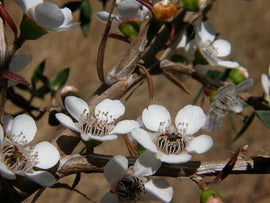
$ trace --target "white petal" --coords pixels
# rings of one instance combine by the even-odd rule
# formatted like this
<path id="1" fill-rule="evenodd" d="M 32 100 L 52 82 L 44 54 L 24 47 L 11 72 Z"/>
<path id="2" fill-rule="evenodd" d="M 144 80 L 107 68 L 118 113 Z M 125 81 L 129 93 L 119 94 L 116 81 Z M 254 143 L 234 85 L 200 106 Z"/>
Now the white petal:
<path id="1" fill-rule="evenodd" d="M 29 116 L 25 114 L 21 114 L 23 115 L 19 115 L 14 118 L 11 129 L 11 134 L 17 136 L 16 138 L 16 142 L 19 143 L 23 141 L 27 141 L 23 143 L 26 144 L 32 141 L 37 131 L 37 128 L 35 122 L 32 117 Z M 23 135 L 20 135 L 21 134 Z"/>
<path id="2" fill-rule="evenodd" d="M 57 113 L 55 116 L 60 123 L 64 126 L 71 129 L 72 130 L 79 132 L 80 132 L 80 130 L 75 124 L 70 117 L 62 113 Z"/>
<path id="3" fill-rule="evenodd" d="M 74 118 L 77 120 L 79 120 L 79 118 L 83 118 L 80 116 L 82 116 L 89 113 L 89 108 L 87 103 L 83 100 L 78 97 L 73 96 L 69 96 L 65 98 L 65 107 L 67 110 L 72 116 Z M 83 114 L 84 113 L 86 114 Z"/>
<path id="4" fill-rule="evenodd" d="M 95 115 L 99 115 L 97 116 L 102 120 L 107 120 L 111 121 L 111 119 L 117 119 L 124 114 L 125 110 L 125 106 L 122 104 L 120 100 L 115 100 L 105 99 L 102 101 L 96 106 L 95 111 Z M 101 112 L 107 113 L 108 111 L 108 115 L 106 116 L 104 116 Z"/>
<path id="5" fill-rule="evenodd" d="M 0 146 L 3 141 L 4 136 L 4 132 L 1 124 L 0 125 Z M 1 157 L 0 156 L 0 158 L 1 158 Z"/>
<path id="6" fill-rule="evenodd" d="M 15 0 L 16 3 L 21 7 L 22 7 L 23 11 L 26 12 L 27 12 L 28 9 L 32 8 L 41 3 L 43 3 L 43 0 Z"/>
<path id="7" fill-rule="evenodd" d="M 54 176 L 46 171 L 33 171 L 33 173 L 28 173 L 24 174 L 24 176 L 36 183 L 42 186 L 49 187 L 55 184 L 56 180 Z"/>
<path id="8" fill-rule="evenodd" d="M 162 202 L 170 202 L 173 196 L 173 189 L 172 187 L 165 179 L 161 178 L 155 178 L 145 183 L 145 187 L 146 191 L 145 197 L 147 201 L 154 200 L 158 200 Z"/>
<path id="9" fill-rule="evenodd" d="M 115 194 L 108 192 L 102 197 L 102 198 L 100 202 L 103 203 L 119 203 L 120 201 L 118 200 L 118 196 Z"/>
<path id="10" fill-rule="evenodd" d="M 107 23 L 109 17 L 109 13 L 105 11 L 100 11 L 95 13 L 95 17 L 99 20 L 104 23 Z M 118 16 L 113 14 L 111 14 L 111 16 L 113 19 L 112 24 L 117 25 L 121 24 L 120 23 L 120 20 Z"/>
<path id="11" fill-rule="evenodd" d="M 149 151 L 145 152 L 141 155 L 138 158 L 135 163 L 133 168 L 135 173 L 135 175 L 140 176 L 148 176 L 152 175 L 159 169 L 161 165 L 161 161 L 160 160 L 156 158 L 155 154 Z"/>
<path id="12" fill-rule="evenodd" d="M 90 134 L 87 134 L 87 136 L 91 139 L 98 141 L 104 142 L 105 141 L 109 141 L 117 139 L 119 137 L 116 135 L 112 135 L 98 136 L 94 136 Z"/>
<path id="13" fill-rule="evenodd" d="M 54 29 L 59 27 L 64 23 L 65 19 L 65 17 L 63 13 L 56 4 L 48 2 L 43 2 L 45 3 L 39 4 L 33 9 L 32 14 L 33 18 L 37 24 L 44 28 L 50 29 Z"/>
<path id="14" fill-rule="evenodd" d="M 123 177 L 125 173 L 128 168 L 128 162 L 127 158 L 121 155 L 119 155 L 114 157 L 105 165 L 104 170 L 104 175 L 106 179 L 108 182 L 113 183 L 118 180 L 122 178 Z"/>
<path id="15" fill-rule="evenodd" d="M 12 180 L 16 179 L 16 177 L 14 173 L 5 165 L 5 162 L 4 164 L 1 158 L 1 154 L 0 156 L 0 175 L 5 178 Z"/>
<path id="16" fill-rule="evenodd" d="M 185 35 L 184 34 L 181 38 L 180 42 L 178 43 L 176 49 L 181 49 L 186 47 L 187 43 L 187 36 Z"/>
<path id="17" fill-rule="evenodd" d="M 261 80 L 262 86 L 264 93 L 268 95 L 270 93 L 269 89 L 270 91 L 270 81 L 267 75 L 266 74 L 262 74 L 261 76 Z"/>
<path id="18" fill-rule="evenodd" d="M 137 122 L 134 120 L 125 120 L 118 122 L 116 126 L 114 128 L 110 133 L 111 134 L 126 134 L 132 131 L 133 129 L 138 128 L 140 127 L 138 122 Z"/>
<path id="19" fill-rule="evenodd" d="M 64 26 L 62 26 L 56 29 L 52 29 L 52 31 L 68 31 L 73 29 L 80 25 L 80 23 L 70 23 Z"/>
<path id="20" fill-rule="evenodd" d="M 217 39 L 219 40 L 215 40 L 212 45 L 215 49 L 217 52 L 217 56 L 220 57 L 224 57 L 229 55 L 231 51 L 231 45 L 227 40 L 221 39 Z"/>
<path id="21" fill-rule="evenodd" d="M 196 35 L 198 38 L 199 44 L 203 44 L 207 46 L 213 42 L 216 36 L 215 35 L 215 31 L 213 26 L 211 22 L 207 21 L 203 22 L 202 22 L 199 29 L 197 29 L 197 33 Z"/>
<path id="22" fill-rule="evenodd" d="M 228 68 L 235 68 L 240 66 L 241 65 L 237 62 L 233 61 L 231 61 L 217 60 L 217 65 L 222 66 Z"/>
<path id="23" fill-rule="evenodd" d="M 56 165 L 58 162 L 60 158 L 60 155 L 58 151 L 55 146 L 50 143 L 46 141 L 43 141 L 43 142 L 36 144 L 33 151 L 38 153 L 38 158 L 37 156 L 38 162 L 35 166 L 42 169 L 48 169 Z"/>
<path id="24" fill-rule="evenodd" d="M 61 10 L 64 16 L 64 21 L 62 25 L 60 26 L 62 27 L 66 26 L 73 18 L 71 10 L 68 8 L 67 7 L 59 9 Z"/>
<path id="25" fill-rule="evenodd" d="M 12 57 L 10 62 L 9 65 L 9 70 L 12 72 L 16 72 L 24 68 L 32 59 L 32 55 L 26 54 L 19 54 L 21 55 L 16 55 Z"/>
<path id="26" fill-rule="evenodd" d="M 164 107 L 160 105 L 151 105 L 147 107 L 149 108 L 145 108 L 143 112 L 142 117 L 143 122 L 147 129 L 157 132 L 160 131 L 158 130 L 164 130 L 164 127 L 168 127 L 170 125 L 171 121 L 171 119 L 169 111 Z M 161 129 L 160 123 L 164 123 L 163 128 Z"/>
<path id="27" fill-rule="evenodd" d="M 117 8 L 117 12 L 119 15 L 125 19 L 134 19 L 136 16 L 140 7 L 140 3 L 139 3 L 135 0 L 123 0 L 125 1 L 121 1 L 118 5 Z"/>
<path id="28" fill-rule="evenodd" d="M 238 113 L 242 112 L 243 110 L 243 105 L 242 104 L 238 104 L 238 105 L 229 106 L 228 110 L 233 112 L 237 114 Z"/>
<path id="29" fill-rule="evenodd" d="M 205 135 L 201 135 L 197 137 L 192 140 L 187 147 L 186 150 L 190 152 L 195 152 L 199 154 L 204 153 L 210 149 L 213 145 L 213 140 L 211 136 Z"/>
<path id="30" fill-rule="evenodd" d="M 145 148 L 151 151 L 152 152 L 156 153 L 158 151 L 156 146 L 153 142 L 150 136 L 145 130 L 138 128 L 136 129 L 134 129 L 131 133 L 132 137 L 141 145 Z"/>
<path id="31" fill-rule="evenodd" d="M 206 116 L 202 109 L 200 107 L 192 105 L 187 105 L 179 111 L 175 119 L 175 124 L 180 133 L 184 131 L 187 133 L 185 134 L 193 134 L 197 132 L 204 124 L 206 121 Z"/>
<path id="32" fill-rule="evenodd" d="M 185 163 L 189 161 L 190 159 L 191 161 L 192 156 L 186 153 L 182 153 L 175 155 L 169 155 L 162 153 L 162 156 L 161 154 L 160 159 L 162 162 L 176 164 Z"/>

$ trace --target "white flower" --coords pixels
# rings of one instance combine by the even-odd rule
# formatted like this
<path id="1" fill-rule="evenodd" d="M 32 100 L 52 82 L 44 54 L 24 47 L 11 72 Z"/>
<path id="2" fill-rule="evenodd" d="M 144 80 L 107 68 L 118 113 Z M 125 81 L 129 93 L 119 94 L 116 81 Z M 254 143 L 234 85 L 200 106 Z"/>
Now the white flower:
<path id="1" fill-rule="evenodd" d="M 164 179 L 160 178 L 156 178 L 148 180 L 145 176 L 149 176 L 154 174 L 160 167 L 161 163 L 151 152 L 145 152 L 137 159 L 133 167 L 128 168 L 128 161 L 125 157 L 120 155 L 116 156 L 107 163 L 104 169 L 104 175 L 107 180 L 112 184 L 110 192 L 106 193 L 101 200 L 101 203 L 133 202 L 140 200 L 144 200 L 148 201 L 153 200 L 158 200 L 162 202 L 170 202 L 172 198 L 173 194 L 173 190 L 169 183 Z"/>
<path id="2" fill-rule="evenodd" d="M 266 74 L 262 74 L 261 79 L 262 87 L 264 92 L 264 96 L 265 100 L 269 103 L 267 104 L 270 104 L 270 82 L 269 78 Z M 269 77 L 270 75 L 270 65 L 269 67 Z"/>
<path id="3" fill-rule="evenodd" d="M 144 125 L 147 130 L 140 128 L 135 129 L 130 133 L 137 141 L 140 144 L 145 148 L 155 153 L 157 157 L 163 162 L 170 163 L 183 163 L 189 161 L 192 157 L 189 152 L 203 153 L 209 150 L 213 146 L 213 141 L 211 137 L 206 135 L 201 135 L 195 138 L 191 135 L 195 133 L 205 124 L 206 117 L 202 109 L 199 107 L 191 105 L 187 105 L 177 113 L 175 120 L 175 124 L 176 128 L 171 125 L 171 119 L 169 111 L 164 107 L 160 105 L 151 105 L 147 108 L 143 110 L 142 119 Z"/>
<path id="4" fill-rule="evenodd" d="M 9 71 L 14 73 L 26 67 L 27 64 L 32 60 L 32 56 L 28 54 L 22 54 L 18 55 L 14 55 L 11 59 L 10 63 L 9 64 Z M 14 86 L 16 83 L 15 81 L 9 80 L 8 81 L 8 87 Z"/>
<path id="5" fill-rule="evenodd" d="M 69 8 L 65 7 L 66 8 L 59 8 L 56 4 L 49 2 L 43 2 L 43 0 L 15 0 L 16 3 L 23 9 L 24 13 L 38 25 L 43 28 L 44 28 L 48 31 L 59 31 L 70 30 L 76 27 L 79 23 L 70 23 L 70 22 L 73 18 L 72 13 Z"/>
<path id="6" fill-rule="evenodd" d="M 32 168 L 35 167 L 42 169 L 48 169 L 54 166 L 59 160 L 60 156 L 58 151 L 53 145 L 46 141 L 39 143 L 33 147 L 31 147 L 28 145 L 33 139 L 35 135 L 37 130 L 35 122 L 30 116 L 24 114 L 16 116 L 13 121 L 11 116 L 4 116 L 5 123 L 3 127 L 0 124 L 0 140 L 1 138 L 0 146 L 1 150 L 0 155 L 0 173 L 4 178 L 11 179 L 16 179 L 16 175 L 24 176 L 33 181 L 43 186 L 52 186 L 56 181 L 53 175 L 45 171 L 37 171 Z"/>
<path id="7" fill-rule="evenodd" d="M 114 125 L 116 119 L 123 115 L 125 111 L 125 106 L 118 100 L 114 100 L 106 99 L 99 103 L 95 108 L 94 112 L 90 110 L 86 102 L 78 97 L 72 96 L 68 96 L 65 100 L 65 106 L 67 110 L 78 122 L 74 123 L 70 117 L 62 113 L 57 113 L 56 117 L 62 125 L 73 130 L 81 133 L 81 138 L 86 141 L 91 139 L 99 141 L 106 141 L 113 140 L 117 138 L 117 134 L 125 134 L 129 132 L 140 125 L 134 120 L 126 120 L 118 122 L 117 125 Z"/>
<path id="8" fill-rule="evenodd" d="M 200 51 L 203 56 L 209 63 L 210 64 L 216 66 L 223 66 L 227 68 L 235 68 L 240 66 L 237 62 L 231 61 L 225 61 L 219 58 L 220 57 L 225 57 L 229 55 L 231 51 L 231 47 L 230 43 L 226 40 L 222 39 L 215 39 L 216 37 L 213 25 L 208 21 L 204 21 L 206 22 L 202 22 L 198 27 L 197 25 L 196 37 L 196 41 Z"/>
<path id="9" fill-rule="evenodd" d="M 141 7 L 141 4 L 139 3 L 135 0 L 122 0 L 124 1 L 119 1 L 117 4 L 117 15 L 112 14 L 111 16 L 113 19 L 112 24 L 119 25 L 121 22 L 129 20 L 133 20 L 138 19 L 136 20 L 144 21 L 148 16 L 150 12 L 149 9 L 148 9 L 144 6 Z M 95 13 L 95 17 L 99 20 L 104 23 L 107 23 L 109 17 L 109 13 L 105 11 L 100 11 Z"/>

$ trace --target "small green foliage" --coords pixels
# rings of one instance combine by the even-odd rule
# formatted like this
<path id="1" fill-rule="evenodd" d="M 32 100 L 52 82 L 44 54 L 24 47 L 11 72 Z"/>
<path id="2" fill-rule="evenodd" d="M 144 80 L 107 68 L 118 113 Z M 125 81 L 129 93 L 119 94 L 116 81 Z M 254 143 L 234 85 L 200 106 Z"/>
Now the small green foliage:
<path id="1" fill-rule="evenodd" d="M 180 55 L 174 55 L 171 57 L 171 61 L 178 63 L 180 63 L 186 65 L 189 63 L 185 60 L 185 58 Z"/>
<path id="2" fill-rule="evenodd" d="M 236 84 L 238 84 L 247 79 L 246 77 L 239 69 L 235 68 L 231 70 L 229 74 L 229 77 L 232 82 Z"/>
<path id="3" fill-rule="evenodd" d="M 256 114 L 259 118 L 266 126 L 269 130 L 270 128 L 270 111 L 260 110 L 261 111 L 256 111 Z"/>
<path id="4" fill-rule="evenodd" d="M 207 189 L 203 191 L 200 197 L 200 203 L 205 203 L 209 200 L 213 198 L 217 198 L 221 200 L 221 202 L 223 202 L 223 198 L 222 197 L 216 190 L 212 189 Z"/>
<path id="5" fill-rule="evenodd" d="M 69 75 L 69 68 L 67 68 L 58 73 L 58 75 L 50 82 L 50 86 L 51 90 L 56 91 L 57 91 L 61 88 L 63 87 L 67 80 Z"/>
<path id="6" fill-rule="evenodd" d="M 45 60 L 43 61 L 34 69 L 31 79 L 31 83 L 33 87 L 34 90 L 36 87 L 36 83 L 41 80 L 41 75 L 42 77 L 45 67 L 46 60 L 45 62 Z"/>
<path id="7" fill-rule="evenodd" d="M 88 149 L 93 149 L 103 143 L 104 142 L 93 140 L 86 141 L 82 140 L 82 141 Z"/>
<path id="8" fill-rule="evenodd" d="M 47 31 L 42 28 L 38 26 L 25 15 L 24 15 L 20 25 L 21 35 L 20 33 L 19 39 L 24 40 L 35 40 L 41 37 L 46 34 L 47 34 Z"/>
<path id="9" fill-rule="evenodd" d="M 146 149 L 141 145 L 139 143 L 137 146 L 137 152 L 139 156 L 148 150 Z"/>
<path id="10" fill-rule="evenodd" d="M 82 32 L 85 38 L 86 37 L 87 37 L 90 26 L 92 10 L 91 7 L 89 0 L 82 0 L 81 4 L 80 13 L 80 20 L 81 24 L 80 24 Z"/>
<path id="11" fill-rule="evenodd" d="M 195 12 L 199 11 L 199 3 L 198 1 L 200 0 L 182 0 L 182 4 L 183 8 L 189 11 L 195 11 Z"/>
<path id="12" fill-rule="evenodd" d="M 195 52 L 194 57 L 195 55 L 195 59 L 194 63 L 196 64 L 207 65 L 208 63 L 208 62 L 203 56 L 199 50 L 198 48 Z"/>
<path id="13" fill-rule="evenodd" d="M 209 70 L 206 75 L 207 77 L 212 79 L 220 81 L 218 80 L 222 80 L 223 74 L 221 71 L 217 70 Z"/>
<path id="14" fill-rule="evenodd" d="M 119 29 L 127 38 L 131 39 L 136 36 L 138 35 L 136 34 L 138 34 L 140 30 L 141 22 L 139 21 L 133 20 L 135 21 L 130 21 L 124 22 L 119 25 Z"/>

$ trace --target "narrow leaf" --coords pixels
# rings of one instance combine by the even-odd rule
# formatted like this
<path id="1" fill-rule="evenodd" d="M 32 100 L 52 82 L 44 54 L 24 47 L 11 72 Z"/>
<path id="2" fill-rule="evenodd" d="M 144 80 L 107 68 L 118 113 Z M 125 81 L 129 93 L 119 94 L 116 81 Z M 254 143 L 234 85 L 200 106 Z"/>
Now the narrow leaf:
<path id="1" fill-rule="evenodd" d="M 22 76 L 15 73 L 11 72 L 7 70 L 3 71 L 1 76 L 6 79 L 12 80 L 13 81 L 17 83 L 23 84 L 29 86 L 30 86 L 29 82 L 23 77 Z"/>
<path id="2" fill-rule="evenodd" d="M 54 79 L 54 80 L 50 82 L 50 88 L 55 91 L 56 91 L 63 87 L 67 80 L 69 75 L 69 68 L 67 68 L 65 69 L 58 73 L 58 74 Z"/>
<path id="3" fill-rule="evenodd" d="M 80 15 L 80 20 L 81 24 L 80 24 L 82 32 L 85 38 L 86 37 L 87 37 L 90 25 L 91 19 L 92 10 L 91 7 L 89 0 L 83 0 L 81 4 Z"/>
<path id="4" fill-rule="evenodd" d="M 48 123 L 52 126 L 56 126 L 60 124 L 60 122 L 56 119 L 55 114 L 60 112 L 57 111 L 55 110 L 51 111 L 49 114 Z"/>
<path id="5" fill-rule="evenodd" d="M 31 79 L 31 83 L 33 87 L 34 90 L 36 88 L 36 84 L 40 79 L 40 75 L 44 75 L 43 74 L 45 68 L 45 64 L 46 62 L 45 60 L 43 61 L 34 69 Z"/>
<path id="6" fill-rule="evenodd" d="M 205 88 L 201 87 L 193 100 L 191 104 L 194 105 L 195 105 L 198 100 L 204 89 Z"/>
<path id="7" fill-rule="evenodd" d="M 228 117 L 231 125 L 234 132 L 235 133 L 237 133 L 237 131 L 235 123 L 233 118 L 230 112 L 228 112 Z"/>
<path id="8" fill-rule="evenodd" d="M 256 111 L 256 114 L 260 119 L 266 126 L 269 130 L 270 128 L 270 111 L 259 110 L 261 111 Z"/>

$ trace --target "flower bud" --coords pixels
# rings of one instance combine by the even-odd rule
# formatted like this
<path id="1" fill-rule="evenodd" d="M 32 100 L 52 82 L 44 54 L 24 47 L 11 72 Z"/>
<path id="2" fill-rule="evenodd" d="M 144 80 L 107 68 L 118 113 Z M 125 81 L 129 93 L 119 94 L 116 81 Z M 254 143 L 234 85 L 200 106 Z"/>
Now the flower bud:
<path id="1" fill-rule="evenodd" d="M 119 26 L 119 30 L 128 38 L 131 39 L 136 36 L 139 32 L 140 30 L 141 22 L 137 20 L 129 20 L 131 21 L 126 21 L 122 22 Z"/>
<path id="2" fill-rule="evenodd" d="M 162 0 L 164 1 L 160 1 L 154 4 L 152 9 L 153 17 L 159 21 L 164 22 L 171 22 L 173 20 L 177 13 L 177 5 L 173 2 L 169 0 Z"/>
<path id="3" fill-rule="evenodd" d="M 206 4 L 207 0 L 182 0 L 182 7 L 187 10 L 190 11 L 194 11 L 196 12 L 204 8 L 207 4 L 207 2 Z"/>
<path id="4" fill-rule="evenodd" d="M 72 86 L 64 86 L 61 91 L 61 98 L 64 105 L 65 98 L 68 96 L 74 96 L 79 97 L 78 93 L 78 89 Z"/>
<path id="5" fill-rule="evenodd" d="M 221 195 L 215 190 L 211 189 L 207 189 L 203 191 L 200 197 L 200 203 L 223 203 L 223 199 Z"/>
<path id="6" fill-rule="evenodd" d="M 240 66 L 240 67 L 235 68 L 231 70 L 229 74 L 229 78 L 233 83 L 238 84 L 247 79 L 248 79 L 249 75 L 247 69 L 243 67 Z"/>
<path id="7" fill-rule="evenodd" d="M 24 14 L 22 21 L 20 25 L 20 29 L 21 33 L 20 35 L 20 39 L 25 40 L 35 40 L 41 37 L 47 33 L 47 31 L 37 25 L 29 18 L 25 15 Z"/>

